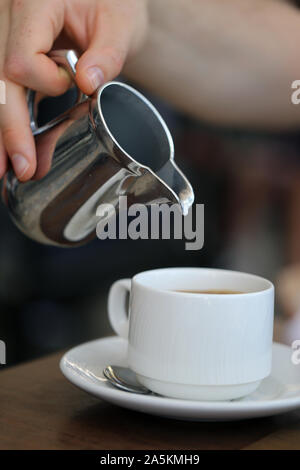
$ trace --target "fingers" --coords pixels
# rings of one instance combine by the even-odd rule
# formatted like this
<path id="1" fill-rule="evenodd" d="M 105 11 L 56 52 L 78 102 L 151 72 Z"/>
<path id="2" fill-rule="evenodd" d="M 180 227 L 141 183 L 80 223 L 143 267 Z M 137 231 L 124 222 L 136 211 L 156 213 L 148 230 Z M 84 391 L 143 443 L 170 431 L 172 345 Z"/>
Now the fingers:
<path id="1" fill-rule="evenodd" d="M 0 178 L 6 167 L 9 159 L 20 181 L 26 181 L 44 172 L 37 171 L 36 154 L 33 135 L 31 131 L 24 86 L 46 95 L 55 96 L 63 94 L 70 85 L 71 79 L 68 73 L 52 61 L 47 55 L 56 39 L 65 27 L 78 44 L 91 44 L 77 64 L 77 83 L 83 92 L 90 95 L 106 81 L 114 78 L 120 73 L 127 55 L 141 36 L 136 27 L 144 22 L 139 19 L 144 15 L 144 0 L 100 0 L 93 2 L 77 2 L 81 15 L 74 14 L 73 3 L 60 0 L 9 0 L 10 10 L 10 19 L 3 20 L 3 24 L 10 27 L 5 47 L 0 45 L 0 76 L 4 77 L 7 85 L 7 102 L 0 116 Z M 69 9 L 68 21 L 66 21 L 67 5 Z"/>
<path id="2" fill-rule="evenodd" d="M 21 0 L 10 2 L 11 8 L 11 14 L 2 25 L 10 26 L 10 31 L 7 30 L 6 53 L 2 44 L 0 55 L 0 63 L 1 67 L 0 74 L 6 82 L 6 104 L 1 108 L 0 119 L 1 138 L 0 147 L 0 178 L 5 171 L 9 159 L 16 175 L 20 181 L 24 182 L 32 178 L 36 170 L 36 153 L 34 141 L 30 126 L 25 87 L 31 88 L 48 95 L 58 95 L 66 91 L 70 83 L 70 76 L 45 55 L 51 49 L 53 42 L 63 25 L 63 12 L 60 6 L 63 2 L 55 0 L 48 2 L 33 0 Z"/>
<path id="3" fill-rule="evenodd" d="M 36 154 L 34 140 L 31 130 L 30 125 L 25 90 L 20 86 L 7 81 L 6 93 L 7 91 L 7 102 L 0 116 L 0 125 L 2 133 L 1 145 L 5 148 L 14 170 L 17 177 L 20 181 L 27 181 L 34 175 L 36 168 Z M 0 160 L 3 162 L 0 165 L 0 176 L 1 174 L 1 165 L 4 166 L 5 157 L 1 152 L 0 146 Z"/>
<path id="4" fill-rule="evenodd" d="M 2 179 L 7 170 L 7 155 L 3 142 L 1 132 L 0 133 L 0 180 Z"/>
<path id="5" fill-rule="evenodd" d="M 48 95 L 59 95 L 65 92 L 68 88 L 70 84 L 70 78 L 67 72 L 57 65 L 46 55 L 51 49 L 55 39 L 63 27 L 64 21 L 64 15 L 63 2 L 55 0 L 51 2 L 45 2 L 38 0 L 24 1 L 26 0 L 19 0 L 18 2 L 12 1 L 11 24 L 6 51 L 6 58 L 4 64 L 4 74 L 12 81 L 24 86 L 44 93 Z"/>
<path id="6" fill-rule="evenodd" d="M 90 45 L 87 51 L 83 54 L 78 63 L 76 69 L 76 80 L 78 85 L 84 93 L 90 95 L 105 82 L 114 78 L 119 74 L 122 68 L 130 47 L 133 32 L 132 23 L 130 16 L 130 10 L 125 10 L 119 4 L 120 8 L 113 7 L 104 9 L 100 9 L 94 21 Z"/>

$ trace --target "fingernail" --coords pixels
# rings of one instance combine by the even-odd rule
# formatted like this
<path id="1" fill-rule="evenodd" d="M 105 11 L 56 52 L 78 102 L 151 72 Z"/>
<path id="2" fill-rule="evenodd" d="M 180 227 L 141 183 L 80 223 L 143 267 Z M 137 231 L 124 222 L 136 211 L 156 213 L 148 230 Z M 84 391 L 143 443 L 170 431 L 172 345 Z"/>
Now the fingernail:
<path id="1" fill-rule="evenodd" d="M 99 67 L 94 66 L 87 69 L 86 73 L 91 85 L 93 89 L 94 90 L 95 90 L 101 86 L 104 82 L 104 75 L 102 71 Z"/>
<path id="2" fill-rule="evenodd" d="M 17 177 L 20 178 L 25 174 L 29 167 L 29 164 L 27 160 L 23 155 L 19 154 L 14 154 L 12 157 L 12 161 L 14 169 L 15 172 Z"/>
<path id="3" fill-rule="evenodd" d="M 67 79 L 71 84 L 72 80 L 70 73 L 62 67 L 59 67 L 59 72 L 60 76 L 64 78 L 65 79 Z"/>

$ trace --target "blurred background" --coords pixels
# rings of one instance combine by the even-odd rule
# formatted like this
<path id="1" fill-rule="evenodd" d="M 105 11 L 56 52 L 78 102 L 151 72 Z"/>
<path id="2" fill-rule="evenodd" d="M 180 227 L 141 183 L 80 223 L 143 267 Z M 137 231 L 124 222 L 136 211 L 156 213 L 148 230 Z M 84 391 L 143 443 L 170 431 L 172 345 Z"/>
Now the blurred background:
<path id="1" fill-rule="evenodd" d="M 181 266 L 218 267 L 246 271 L 267 277 L 275 283 L 277 288 L 275 337 L 284 343 L 300 337 L 300 275 L 300 214 L 300 136 L 296 133 L 274 134 L 261 134 L 210 127 L 178 113 L 163 102 L 145 93 L 161 112 L 174 137 L 177 163 L 189 179 L 194 189 L 197 203 L 205 203 L 205 247 L 199 251 L 185 251 L 185 241 L 166 241 L 96 240 L 81 248 L 63 249 L 40 245 L 28 239 L 12 224 L 3 203 L 0 207 L 0 337 L 7 344 L 7 367 L 22 362 L 96 338 L 112 334 L 107 318 L 106 304 L 109 287 L 117 279 L 131 276 L 140 271 L 158 267 Z M 51 114 L 51 104 L 45 103 L 41 112 L 47 120 Z"/>

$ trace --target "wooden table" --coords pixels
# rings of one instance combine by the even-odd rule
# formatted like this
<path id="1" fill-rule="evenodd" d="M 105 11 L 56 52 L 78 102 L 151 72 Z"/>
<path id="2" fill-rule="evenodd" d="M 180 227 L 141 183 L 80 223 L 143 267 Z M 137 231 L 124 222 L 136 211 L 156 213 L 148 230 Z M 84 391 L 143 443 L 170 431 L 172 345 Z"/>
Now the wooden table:
<path id="1" fill-rule="evenodd" d="M 105 450 L 120 449 L 124 450 L 141 449 L 152 450 L 175 449 L 183 450 L 196 449 L 300 449 L 300 410 L 275 417 L 224 423 L 197 423 L 176 421 L 152 416 L 119 408 L 92 397 L 72 385 L 64 378 L 59 369 L 60 353 L 5 370 L 0 372 L 0 449 L 90 449 Z"/>

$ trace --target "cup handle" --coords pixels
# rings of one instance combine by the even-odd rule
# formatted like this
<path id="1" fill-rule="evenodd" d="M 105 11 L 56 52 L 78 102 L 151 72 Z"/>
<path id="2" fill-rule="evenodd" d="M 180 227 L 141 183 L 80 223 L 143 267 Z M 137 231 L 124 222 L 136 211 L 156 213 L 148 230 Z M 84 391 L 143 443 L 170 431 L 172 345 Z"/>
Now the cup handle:
<path id="1" fill-rule="evenodd" d="M 121 279 L 113 284 L 109 291 L 108 302 L 108 315 L 111 326 L 117 335 L 125 339 L 128 339 L 129 327 L 129 322 L 128 315 L 126 311 L 126 297 L 129 292 L 130 294 L 131 286 L 131 279 Z"/>

